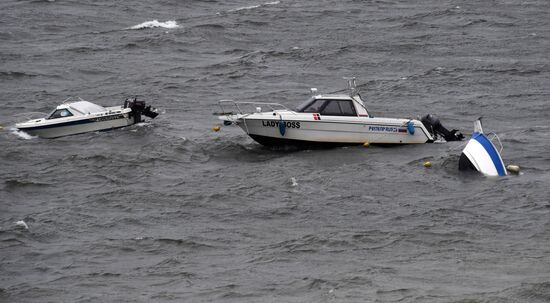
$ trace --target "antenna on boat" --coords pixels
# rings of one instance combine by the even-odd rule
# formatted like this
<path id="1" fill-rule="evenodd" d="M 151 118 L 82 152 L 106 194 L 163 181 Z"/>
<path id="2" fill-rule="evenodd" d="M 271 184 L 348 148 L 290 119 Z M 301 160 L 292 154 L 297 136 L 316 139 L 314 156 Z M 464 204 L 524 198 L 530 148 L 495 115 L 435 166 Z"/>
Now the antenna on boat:
<path id="1" fill-rule="evenodd" d="M 313 97 L 317 95 L 318 93 L 318 89 L 316 88 L 311 88 L 310 90 L 311 94 Z"/>
<path id="2" fill-rule="evenodd" d="M 350 96 L 353 96 L 358 95 L 359 91 L 357 88 L 356 83 L 356 78 L 354 77 L 343 77 L 343 79 L 347 81 L 348 87 L 348 88 L 350 91 Z"/>
<path id="3" fill-rule="evenodd" d="M 483 133 L 482 124 L 482 117 L 479 117 L 474 123 L 474 132 Z"/>

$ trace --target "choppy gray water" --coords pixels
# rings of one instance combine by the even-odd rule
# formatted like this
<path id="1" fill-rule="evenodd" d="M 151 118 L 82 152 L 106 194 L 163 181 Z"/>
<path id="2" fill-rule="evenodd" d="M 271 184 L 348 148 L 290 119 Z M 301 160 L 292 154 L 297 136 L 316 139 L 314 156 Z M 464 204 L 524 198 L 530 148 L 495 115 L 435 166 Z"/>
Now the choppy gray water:
<path id="1" fill-rule="evenodd" d="M 273 1 L 28 1 L 4 0 L 0 6 L 0 136 L 0 302 L 165 302 L 169 301 L 280 302 L 550 302 L 550 101 L 550 1 Z M 373 115 L 411 118 L 433 112 L 448 126 L 470 134 L 473 120 L 484 115 L 484 130 L 498 132 L 504 145 L 504 162 L 521 165 L 523 175 L 493 179 L 459 173 L 456 166 L 462 142 L 390 148 L 347 147 L 324 150 L 280 151 L 260 147 L 236 128 L 224 128 L 218 133 L 212 132 L 217 99 L 277 102 L 292 106 L 307 98 L 310 86 L 329 91 L 344 88 L 343 76 L 357 76 Z M 138 95 L 165 112 L 152 122 L 104 133 L 93 133 L 51 140 L 26 139 L 10 130 L 23 112 L 47 112 L 67 97 L 77 96 L 105 105 L 118 105 L 125 97 Z M 19 219 L 28 223 L 29 231 L 14 225 Z M 430 170 L 421 166 L 425 159 L 434 162 Z"/>

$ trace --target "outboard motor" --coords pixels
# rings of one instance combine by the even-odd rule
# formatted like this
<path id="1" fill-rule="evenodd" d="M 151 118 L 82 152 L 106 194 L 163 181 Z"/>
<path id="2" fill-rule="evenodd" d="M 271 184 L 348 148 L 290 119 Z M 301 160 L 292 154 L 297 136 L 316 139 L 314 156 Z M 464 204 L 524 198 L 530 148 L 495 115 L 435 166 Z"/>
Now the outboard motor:
<path id="1" fill-rule="evenodd" d="M 441 136 L 447 141 L 460 141 L 464 139 L 464 135 L 454 128 L 450 131 L 444 127 L 441 123 L 439 119 L 430 114 L 428 114 L 420 119 L 421 121 L 426 128 L 434 138 L 435 140 L 439 134 Z"/>
<path id="2" fill-rule="evenodd" d="M 134 123 L 138 123 L 141 122 L 141 116 L 142 114 L 152 119 L 153 119 L 158 116 L 158 113 L 155 108 L 151 108 L 151 106 L 146 106 L 146 105 L 145 101 L 139 101 L 135 97 L 133 101 L 131 101 L 127 99 L 124 104 L 124 108 L 131 108 L 132 110 L 131 116 L 132 115 L 134 119 Z"/>

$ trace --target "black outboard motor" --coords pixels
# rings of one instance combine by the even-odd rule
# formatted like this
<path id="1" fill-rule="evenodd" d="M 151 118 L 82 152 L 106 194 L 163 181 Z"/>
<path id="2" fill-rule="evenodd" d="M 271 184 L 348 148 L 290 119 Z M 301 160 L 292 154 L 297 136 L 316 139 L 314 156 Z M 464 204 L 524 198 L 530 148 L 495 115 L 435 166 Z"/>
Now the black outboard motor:
<path id="1" fill-rule="evenodd" d="M 152 109 L 150 105 L 148 106 L 147 107 L 145 101 L 139 101 L 135 97 L 133 101 L 131 101 L 127 99 L 124 104 L 124 108 L 131 108 L 132 110 L 131 116 L 133 116 L 134 122 L 134 123 L 138 123 L 141 122 L 141 116 L 142 114 L 152 119 L 153 119 L 158 116 L 158 112 L 153 107 Z"/>
<path id="2" fill-rule="evenodd" d="M 430 114 L 428 114 L 420 119 L 421 121 L 432 136 L 436 139 L 438 135 L 442 136 L 446 141 L 460 141 L 464 139 L 464 135 L 458 131 L 459 130 L 454 129 L 450 131 L 441 124 L 440 120 Z"/>

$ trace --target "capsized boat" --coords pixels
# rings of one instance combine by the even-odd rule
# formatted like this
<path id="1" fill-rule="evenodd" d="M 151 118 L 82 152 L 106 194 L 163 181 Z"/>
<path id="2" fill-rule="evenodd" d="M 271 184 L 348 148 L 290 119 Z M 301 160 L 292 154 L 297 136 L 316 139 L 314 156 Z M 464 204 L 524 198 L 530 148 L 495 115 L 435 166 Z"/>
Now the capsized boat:
<path id="1" fill-rule="evenodd" d="M 71 101 L 68 99 L 44 118 L 36 119 L 16 124 L 16 128 L 33 136 L 37 136 L 43 138 L 53 138 L 89 132 L 109 130 L 128 126 L 142 121 L 142 114 L 153 119 L 158 115 L 157 110 L 146 105 L 144 101 L 132 100 L 127 99 L 122 106 L 105 107 L 80 99 L 76 101 Z"/>
<path id="2" fill-rule="evenodd" d="M 502 145 L 497 135 L 493 133 L 490 140 L 484 133 L 482 127 L 481 118 L 474 122 L 474 131 L 471 138 L 463 150 L 459 159 L 459 170 L 471 170 L 480 172 L 487 176 L 506 176 L 507 172 L 500 154 L 502 151 Z M 499 151 L 491 141 L 495 139 L 498 140 L 500 147 Z"/>
<path id="3" fill-rule="evenodd" d="M 434 142 L 440 136 L 447 141 L 455 141 L 464 139 L 462 134 L 456 130 L 448 130 L 442 126 L 438 119 L 430 115 L 425 116 L 423 120 L 375 117 L 370 114 L 356 87 L 355 78 L 345 78 L 348 83 L 349 94 L 318 94 L 316 89 L 312 87 L 312 97 L 294 110 L 277 103 L 253 102 L 238 102 L 231 100 L 223 100 L 219 102 L 222 112 L 218 117 L 227 125 L 235 124 L 239 126 L 253 139 L 259 143 L 267 146 L 290 145 L 296 146 L 329 145 L 372 144 L 417 144 Z M 226 112 L 229 107 L 234 111 Z"/>

